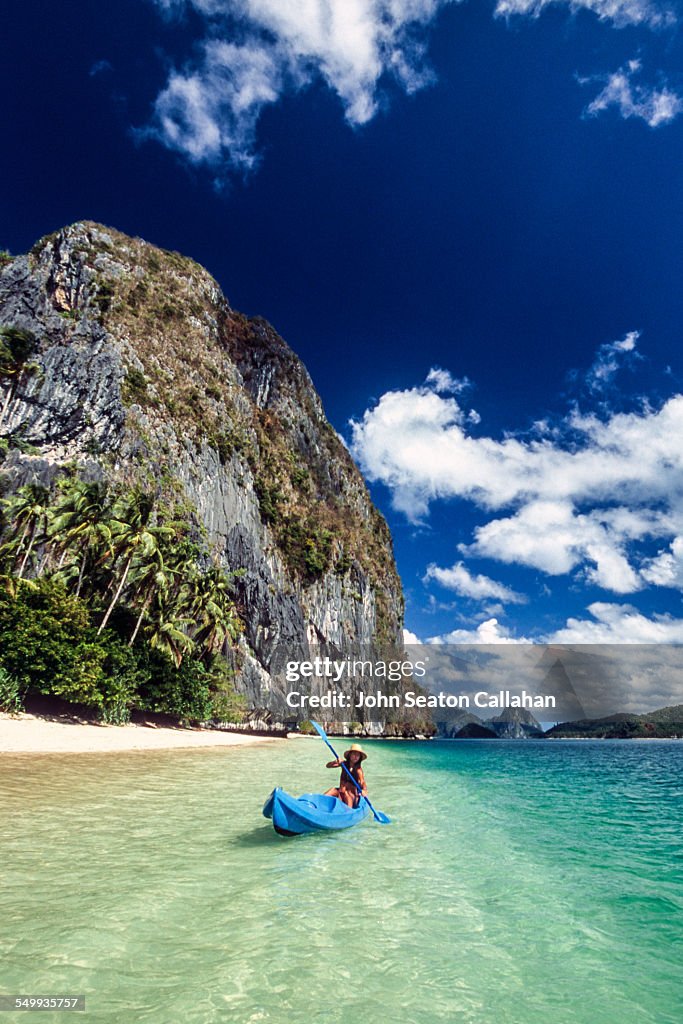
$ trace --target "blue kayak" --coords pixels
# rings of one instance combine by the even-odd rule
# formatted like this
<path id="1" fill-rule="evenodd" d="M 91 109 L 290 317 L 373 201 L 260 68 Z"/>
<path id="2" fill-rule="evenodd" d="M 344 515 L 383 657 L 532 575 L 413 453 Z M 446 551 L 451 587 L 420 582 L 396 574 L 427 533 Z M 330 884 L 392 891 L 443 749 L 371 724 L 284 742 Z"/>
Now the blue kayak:
<path id="1" fill-rule="evenodd" d="M 272 819 L 274 828 L 279 834 L 289 836 L 321 831 L 328 831 L 346 828 L 360 823 L 369 813 L 370 809 L 365 799 L 361 798 L 359 805 L 352 809 L 337 797 L 320 794 L 304 794 L 297 798 L 278 787 L 272 791 L 263 808 L 263 815 L 267 818 Z"/>

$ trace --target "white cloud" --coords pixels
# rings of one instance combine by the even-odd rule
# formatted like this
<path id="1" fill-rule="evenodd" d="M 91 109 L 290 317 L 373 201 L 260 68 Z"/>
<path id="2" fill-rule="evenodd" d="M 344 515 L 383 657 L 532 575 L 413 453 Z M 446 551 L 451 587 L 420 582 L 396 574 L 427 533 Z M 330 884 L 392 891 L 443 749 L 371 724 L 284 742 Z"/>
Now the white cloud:
<path id="1" fill-rule="evenodd" d="M 226 152 L 235 166 L 246 168 L 253 166 L 256 123 L 264 106 L 277 100 L 280 94 L 285 70 L 276 48 L 267 49 L 257 45 L 236 45 L 211 41 L 204 47 L 204 61 L 196 71 L 184 74 L 173 72 L 165 89 L 157 98 L 155 112 L 158 136 L 169 146 L 181 152 L 194 163 L 216 163 Z"/>
<path id="2" fill-rule="evenodd" d="M 422 642 L 417 635 L 408 629 L 403 629 L 403 641 L 406 646 L 420 645 Z"/>
<path id="3" fill-rule="evenodd" d="M 471 382 L 467 377 L 461 378 L 456 378 L 448 371 L 438 367 L 432 367 L 429 372 L 426 379 L 426 385 L 438 393 L 442 393 L 459 394 L 471 387 Z"/>
<path id="4" fill-rule="evenodd" d="M 472 575 L 461 561 L 448 568 L 442 568 L 432 564 L 428 566 L 425 576 L 425 581 L 434 580 L 444 587 L 453 591 L 461 596 L 475 600 L 484 600 L 493 599 L 506 603 L 521 604 L 526 602 L 526 597 L 516 592 L 510 588 L 482 574 Z"/>
<path id="5" fill-rule="evenodd" d="M 636 345 L 640 335 L 640 331 L 631 331 L 626 334 L 623 339 L 601 345 L 598 349 L 594 361 L 586 375 L 586 383 L 590 390 L 595 392 L 603 390 L 611 381 L 625 357 L 637 355 L 636 350 Z"/>
<path id="6" fill-rule="evenodd" d="M 367 410 L 361 420 L 353 422 L 351 448 L 368 478 L 391 487 L 395 506 L 415 522 L 424 514 L 433 500 L 460 496 L 492 510 L 533 500 L 615 501 L 619 504 L 647 503 L 670 496 L 678 483 L 683 484 L 683 453 L 677 440 L 683 430 L 683 395 L 672 396 L 659 410 L 615 414 L 605 419 L 574 413 L 564 422 L 564 431 L 578 438 L 571 448 L 563 437 L 533 439 L 474 437 L 467 435 L 465 414 L 455 398 L 444 398 L 425 385 L 384 394 L 374 408 Z"/>
<path id="7" fill-rule="evenodd" d="M 479 624 L 475 630 L 457 629 L 441 636 L 430 638 L 429 644 L 462 644 L 495 645 L 530 644 L 534 642 L 526 637 L 518 638 L 513 637 L 507 629 L 499 624 L 497 619 L 493 617 Z"/>
<path id="8" fill-rule="evenodd" d="M 461 0 L 203 0 L 151 0 L 163 14 L 178 17 L 191 6 L 204 22 L 205 38 L 195 57 L 181 68 L 175 67 L 156 102 L 152 124 L 142 135 L 154 137 L 193 163 L 247 169 L 256 163 L 256 130 L 262 110 L 285 95 L 321 80 L 338 96 L 347 122 L 355 127 L 369 122 L 381 107 L 385 83 L 390 78 L 409 95 L 431 83 L 434 78 L 426 58 L 430 30 L 442 9 Z M 653 29 L 677 21 L 668 7 L 656 0 L 499 0 L 495 12 L 500 16 L 522 15 L 537 17 L 550 5 L 561 5 L 573 12 L 585 10 L 614 25 L 646 25 Z M 668 123 L 680 110 L 680 99 L 666 88 L 659 90 L 632 85 L 631 78 L 638 68 L 633 64 L 611 76 L 588 110 L 591 115 L 616 104 L 624 117 L 639 116 L 652 126 Z"/>
<path id="9" fill-rule="evenodd" d="M 567 574 L 578 566 L 586 563 L 586 577 L 592 583 L 618 593 L 631 593 L 641 588 L 642 584 L 637 574 L 631 567 L 621 548 L 624 537 L 616 528 L 609 529 L 601 519 L 600 513 L 576 514 L 570 502 L 534 501 L 529 503 L 513 516 L 494 520 L 475 530 L 475 543 L 463 548 L 465 554 L 493 558 L 508 564 L 515 563 L 537 568 L 550 575 Z"/>
<path id="10" fill-rule="evenodd" d="M 634 117 L 643 120 L 653 129 L 672 122 L 683 111 L 683 101 L 680 96 L 665 86 L 659 89 L 634 82 L 634 77 L 640 70 L 640 63 L 632 60 L 627 66 L 608 76 L 605 86 L 585 110 L 588 115 L 595 116 L 612 107 L 616 108 L 621 116 L 626 119 Z"/>
<path id="11" fill-rule="evenodd" d="M 347 121 L 356 127 L 369 121 L 379 109 L 379 79 L 389 75 L 409 94 L 425 86 L 432 77 L 425 60 L 425 31 L 442 7 L 457 0 L 300 0 L 296 3 L 284 3 L 279 0 L 187 0 L 206 20 L 207 38 L 197 60 L 181 70 L 174 69 L 156 103 L 154 124 L 150 133 L 194 163 L 216 165 L 223 161 L 245 168 L 253 166 L 256 126 L 263 108 L 279 99 L 288 90 L 300 89 L 320 77 L 339 96 Z M 181 0 L 155 0 L 161 11 L 177 13 L 185 6 Z"/>
<path id="12" fill-rule="evenodd" d="M 592 620 L 569 618 L 565 627 L 555 632 L 548 642 L 563 644 L 683 644 L 683 620 L 664 615 L 649 618 L 630 605 L 596 602 L 588 606 L 589 613 L 593 616 Z"/>
<path id="13" fill-rule="evenodd" d="M 426 642 L 431 645 L 447 644 L 470 645 L 506 644 L 511 645 L 530 645 L 537 648 L 564 645 L 575 647 L 602 645 L 636 645 L 683 644 L 683 619 L 677 619 L 669 615 L 659 615 L 648 618 L 632 605 L 603 602 L 596 602 L 589 605 L 587 610 L 591 617 L 585 619 L 570 617 L 564 626 L 548 634 L 534 637 L 516 637 L 495 618 L 490 618 L 472 629 L 455 629 L 442 635 L 431 637 Z M 617 653 L 613 648 L 604 652 L 614 657 Z M 646 651 L 649 657 L 656 657 L 652 651 Z"/>
<path id="14" fill-rule="evenodd" d="M 433 501 L 459 498 L 475 504 L 487 515 L 487 521 L 475 530 L 473 543 L 459 548 L 463 554 L 533 567 L 551 576 L 578 572 L 589 582 L 622 595 L 637 591 L 646 583 L 658 583 L 666 571 L 665 560 L 648 560 L 634 549 L 638 542 L 683 536 L 683 395 L 674 395 L 660 409 L 607 415 L 603 418 L 573 412 L 549 436 L 518 438 L 472 437 L 468 432 L 468 418 L 455 398 L 441 395 L 426 383 L 412 389 L 388 392 L 352 426 L 351 450 L 366 476 L 373 482 L 382 482 L 391 490 L 393 506 L 415 523 L 425 518 Z M 635 336 L 626 336 L 624 352 L 635 343 Z M 638 561 L 645 562 L 642 574 L 638 571 Z M 491 515 L 509 509 L 507 516 Z"/>
<path id="15" fill-rule="evenodd" d="M 673 539 L 669 551 L 660 552 L 657 557 L 647 560 L 641 568 L 641 574 L 644 580 L 654 585 L 673 588 L 683 591 L 683 537 L 678 536 Z"/>
<path id="16" fill-rule="evenodd" d="M 573 14 L 583 10 L 593 13 L 603 21 L 609 21 L 619 26 L 646 24 L 655 27 L 670 23 L 675 19 L 668 5 L 652 0 L 497 0 L 496 13 L 500 16 L 524 15 L 537 17 L 548 7 L 561 5 L 568 6 Z"/>

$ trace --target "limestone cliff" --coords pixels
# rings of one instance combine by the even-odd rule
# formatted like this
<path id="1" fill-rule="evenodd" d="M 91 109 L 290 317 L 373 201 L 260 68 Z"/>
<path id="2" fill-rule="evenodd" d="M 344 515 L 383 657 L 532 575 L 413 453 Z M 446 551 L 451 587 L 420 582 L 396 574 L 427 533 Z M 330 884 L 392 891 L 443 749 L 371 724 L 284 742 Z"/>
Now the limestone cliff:
<path id="1" fill-rule="evenodd" d="M 191 260 L 90 222 L 80 222 L 39 241 L 28 255 L 0 260 L 0 325 L 30 332 L 36 345 L 23 371 L 0 380 L 0 452 L 5 490 L 34 479 L 51 484 L 66 465 L 77 464 L 86 475 L 142 485 L 182 502 L 224 567 L 245 570 L 236 583 L 236 599 L 247 629 L 238 661 L 238 684 L 252 708 L 283 718 L 282 690 L 274 687 L 270 669 L 278 644 L 303 651 L 311 644 L 387 648 L 401 643 L 403 600 L 388 531 L 344 445 L 326 419 L 319 398 L 302 363 L 267 322 L 234 311 L 209 273 Z"/>

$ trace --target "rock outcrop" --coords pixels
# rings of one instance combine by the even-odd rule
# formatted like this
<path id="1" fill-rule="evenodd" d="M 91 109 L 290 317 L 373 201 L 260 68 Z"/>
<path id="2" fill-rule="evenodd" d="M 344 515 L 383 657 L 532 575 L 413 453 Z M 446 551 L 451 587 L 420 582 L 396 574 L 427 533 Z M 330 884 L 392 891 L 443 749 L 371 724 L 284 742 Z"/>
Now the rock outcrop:
<path id="1" fill-rule="evenodd" d="M 483 720 L 478 716 L 466 710 L 458 709 L 446 709 L 435 716 L 435 724 L 439 738 L 450 739 L 456 738 L 461 731 L 468 726 L 472 725 L 483 726 Z"/>
<path id="2" fill-rule="evenodd" d="M 542 727 L 535 717 L 525 708 L 506 708 L 498 715 L 488 719 L 483 723 L 485 727 L 493 731 L 499 738 L 514 739 L 536 738 L 544 735 Z"/>
<path id="3" fill-rule="evenodd" d="M 5 491 L 34 479 L 51 485 L 66 467 L 76 465 L 85 476 L 144 486 L 183 504 L 189 517 L 223 567 L 244 572 L 236 581 L 236 600 L 247 629 L 237 661 L 237 684 L 255 715 L 268 722 L 287 717 L 282 687 L 272 673 L 274 659 L 284 646 L 292 657 L 322 643 L 329 650 L 395 650 L 401 646 L 403 597 L 394 562 L 390 535 L 341 439 L 326 420 L 321 402 L 302 363 L 267 322 L 234 311 L 209 273 L 189 259 L 90 222 L 81 222 L 40 240 L 29 253 L 0 263 L 0 325 L 31 334 L 35 347 L 21 371 L 0 379 L 0 454 Z"/>
<path id="4" fill-rule="evenodd" d="M 498 733 L 477 722 L 468 722 L 465 726 L 452 736 L 453 739 L 461 740 L 466 739 L 498 739 Z"/>

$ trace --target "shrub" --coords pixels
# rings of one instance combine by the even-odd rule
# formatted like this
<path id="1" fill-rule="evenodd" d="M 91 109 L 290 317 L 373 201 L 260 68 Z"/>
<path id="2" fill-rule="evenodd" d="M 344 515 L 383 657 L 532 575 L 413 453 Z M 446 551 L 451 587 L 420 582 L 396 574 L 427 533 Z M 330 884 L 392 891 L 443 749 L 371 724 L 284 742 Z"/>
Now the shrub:
<path id="1" fill-rule="evenodd" d="M 0 329 L 0 378 L 10 376 L 15 373 L 26 361 L 36 348 L 36 339 L 32 332 L 17 327 L 7 326 Z"/>
<path id="2" fill-rule="evenodd" d="M 130 367 L 127 371 L 121 387 L 121 395 L 125 405 L 142 404 L 145 400 L 147 396 L 147 380 L 143 372 L 134 367 Z"/>
<path id="3" fill-rule="evenodd" d="M 108 312 L 111 307 L 112 301 L 115 295 L 114 289 L 111 284 L 107 282 L 103 282 L 99 286 L 96 294 L 94 298 L 94 303 L 102 314 Z"/>
<path id="4" fill-rule="evenodd" d="M 12 675 L 4 668 L 0 666 L 0 711 L 12 714 L 19 714 L 23 709 L 23 702 L 20 690 L 20 685 L 16 678 Z"/>
<path id="5" fill-rule="evenodd" d="M 213 719 L 226 722 L 238 722 L 243 720 L 246 709 L 246 702 L 244 697 L 236 692 L 233 686 L 234 672 L 229 666 L 225 659 L 220 656 L 215 656 L 209 669 L 209 684 L 212 691 L 211 702 Z"/>
<path id="6" fill-rule="evenodd" d="M 106 720 L 124 720 L 126 708 L 133 702 L 137 687 L 145 677 L 133 652 L 110 630 L 98 636 L 85 603 L 67 592 L 63 583 L 43 578 L 18 587 L 15 599 L 6 594 L 0 595 L 0 662 L 5 671 L 16 680 L 20 691 L 50 695 L 98 709 Z"/>
<path id="7" fill-rule="evenodd" d="M 201 663 L 185 659 L 177 669 L 169 658 L 159 652 L 143 649 L 141 656 L 147 658 L 150 672 L 148 680 L 141 686 L 138 695 L 138 706 L 147 710 L 170 714 L 189 721 L 205 721 L 213 717 L 213 708 L 209 674 Z"/>
<path id="8" fill-rule="evenodd" d="M 254 487 L 259 503 L 261 513 L 264 520 L 269 524 L 273 524 L 279 521 L 280 517 L 280 507 L 283 502 L 284 497 L 278 483 L 269 483 L 261 477 L 257 477 L 254 483 Z"/>
<path id="9" fill-rule="evenodd" d="M 278 540 L 288 566 L 308 581 L 313 581 L 325 574 L 331 565 L 334 536 L 331 531 L 311 522 L 302 522 L 292 517 L 288 519 L 278 534 Z"/>
<path id="10" fill-rule="evenodd" d="M 4 667 L 16 677 L 24 690 L 58 696 L 70 701 L 96 706 L 100 703 L 97 685 L 106 653 L 93 640 L 88 611 L 82 602 L 68 594 L 62 583 L 41 579 L 31 586 L 20 587 L 14 600 L 3 594 L 0 600 L 0 658 Z"/>

